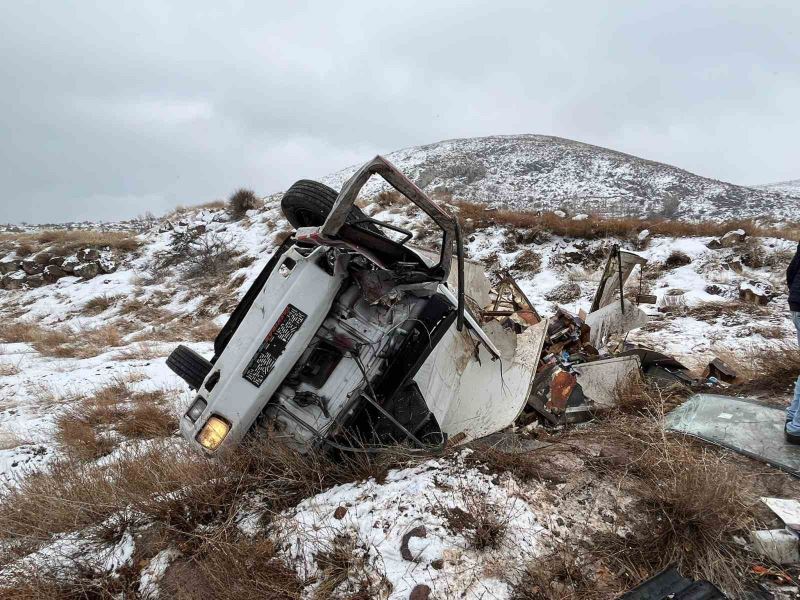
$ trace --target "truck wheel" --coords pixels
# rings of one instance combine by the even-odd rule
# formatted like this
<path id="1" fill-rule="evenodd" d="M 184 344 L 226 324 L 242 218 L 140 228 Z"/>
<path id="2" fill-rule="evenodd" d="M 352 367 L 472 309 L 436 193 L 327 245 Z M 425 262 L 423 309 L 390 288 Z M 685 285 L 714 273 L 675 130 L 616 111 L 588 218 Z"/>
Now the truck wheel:
<path id="1" fill-rule="evenodd" d="M 281 201 L 281 208 L 284 215 L 295 229 L 302 227 L 318 227 L 324 223 L 332 208 L 338 195 L 336 191 L 326 185 L 310 180 L 300 180 L 291 186 L 285 193 Z M 354 206 L 349 211 L 346 222 L 351 224 L 369 219 L 358 207 Z M 373 225 L 364 223 L 360 226 L 374 233 L 381 235 L 379 230 Z"/>
<path id="2" fill-rule="evenodd" d="M 167 366 L 187 383 L 189 387 L 196 390 L 200 388 L 204 380 L 213 367 L 212 363 L 204 358 L 199 354 L 184 345 L 179 345 L 170 355 L 167 360 Z"/>

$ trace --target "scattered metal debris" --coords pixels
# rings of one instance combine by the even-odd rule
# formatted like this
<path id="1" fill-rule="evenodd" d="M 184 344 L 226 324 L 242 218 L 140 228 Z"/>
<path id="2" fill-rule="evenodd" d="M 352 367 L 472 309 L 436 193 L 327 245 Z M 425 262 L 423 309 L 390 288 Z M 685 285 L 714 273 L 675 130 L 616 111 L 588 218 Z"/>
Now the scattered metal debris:
<path id="1" fill-rule="evenodd" d="M 675 567 L 671 567 L 649 579 L 634 589 L 621 596 L 619 600 L 718 600 L 727 598 L 717 587 L 707 581 L 693 581 L 680 575 Z"/>
<path id="2" fill-rule="evenodd" d="M 708 365 L 704 371 L 702 376 L 705 378 L 714 378 L 725 383 L 734 383 L 738 376 L 737 372 L 720 358 L 714 358 Z"/>

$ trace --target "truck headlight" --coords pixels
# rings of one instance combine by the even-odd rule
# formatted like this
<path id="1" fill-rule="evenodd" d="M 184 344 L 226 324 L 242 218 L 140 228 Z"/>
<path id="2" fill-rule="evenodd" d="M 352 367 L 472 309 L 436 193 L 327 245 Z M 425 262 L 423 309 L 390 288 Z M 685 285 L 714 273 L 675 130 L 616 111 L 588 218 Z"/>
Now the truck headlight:
<path id="1" fill-rule="evenodd" d="M 208 403 L 202 397 L 198 396 L 196 400 L 185 414 L 185 416 L 191 420 L 191 421 L 195 423 L 205 409 Z"/>
<path id="2" fill-rule="evenodd" d="M 217 449 L 230 431 L 231 425 L 221 417 L 213 415 L 208 420 L 197 435 L 196 440 L 205 448 L 212 451 Z"/>

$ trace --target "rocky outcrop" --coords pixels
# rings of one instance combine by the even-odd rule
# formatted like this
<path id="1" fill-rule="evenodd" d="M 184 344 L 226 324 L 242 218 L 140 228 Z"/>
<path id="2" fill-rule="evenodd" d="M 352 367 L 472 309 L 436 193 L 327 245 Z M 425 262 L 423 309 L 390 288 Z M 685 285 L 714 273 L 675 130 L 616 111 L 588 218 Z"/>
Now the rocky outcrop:
<path id="1" fill-rule="evenodd" d="M 0 281 L 0 287 L 5 290 L 12 290 L 21 289 L 27 277 L 23 271 L 17 271 L 3 275 Z"/>
<path id="2" fill-rule="evenodd" d="M 0 274 L 4 274 L 11 273 L 20 269 L 21 265 L 21 261 L 18 259 L 11 258 L 7 258 L 0 261 Z"/>
<path id="3" fill-rule="evenodd" d="M 68 257 L 61 263 L 60 267 L 67 273 L 73 273 L 74 269 L 81 263 L 76 257 L 72 256 L 73 257 Z"/>
<path id="4" fill-rule="evenodd" d="M 85 262 L 87 263 L 82 263 L 76 266 L 73 271 L 74 275 L 82 278 L 83 279 L 90 279 L 94 277 L 99 273 L 100 269 L 97 263 L 93 262 Z"/>
<path id="5" fill-rule="evenodd" d="M 111 259 L 107 257 L 101 257 L 99 260 L 95 261 L 99 268 L 102 273 L 106 274 L 113 273 L 117 268 L 116 262 Z"/>
<path id="6" fill-rule="evenodd" d="M 31 275 L 37 274 L 42 272 L 44 267 L 40 264 L 36 262 L 33 258 L 27 258 L 23 259 L 21 265 L 22 269 L 26 274 Z"/>
<path id="7" fill-rule="evenodd" d="M 79 261 L 84 263 L 98 260 L 101 256 L 100 251 L 96 249 L 92 248 L 87 248 L 78 251 L 76 256 Z"/>
<path id="8" fill-rule="evenodd" d="M 60 267 L 56 265 L 48 265 L 43 272 L 43 276 L 44 282 L 49 284 L 54 283 L 60 279 L 68 274 Z"/>
<path id="9" fill-rule="evenodd" d="M 28 287 L 32 288 L 36 288 L 40 287 L 45 284 L 44 277 L 42 273 L 31 275 L 26 278 L 25 283 Z"/>

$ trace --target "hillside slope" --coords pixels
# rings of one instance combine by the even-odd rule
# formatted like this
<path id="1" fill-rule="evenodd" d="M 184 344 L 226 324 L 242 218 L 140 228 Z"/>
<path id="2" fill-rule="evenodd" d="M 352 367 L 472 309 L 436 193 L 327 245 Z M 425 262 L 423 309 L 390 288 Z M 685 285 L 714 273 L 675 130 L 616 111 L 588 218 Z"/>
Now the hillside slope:
<path id="1" fill-rule="evenodd" d="M 756 217 L 793 219 L 800 208 L 800 194 L 792 198 L 779 190 L 744 187 L 702 177 L 672 166 L 640 158 L 605 148 L 557 137 L 537 135 L 514 135 L 456 139 L 394 151 L 385 156 L 428 192 L 439 190 L 452 192 L 456 198 L 518 208 L 551 210 L 562 207 L 574 213 L 584 212 L 611 215 L 648 215 L 664 213 L 668 216 L 720 220 Z M 326 177 L 322 180 L 338 190 L 357 167 L 353 166 Z M 367 186 L 367 192 L 375 193 L 383 189 L 377 180 Z"/>
<path id="2" fill-rule="evenodd" d="M 754 188 L 771 192 L 776 192 L 791 196 L 800 197 L 800 179 L 796 179 L 768 184 L 753 186 Z"/>

